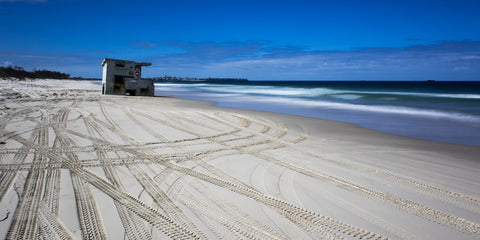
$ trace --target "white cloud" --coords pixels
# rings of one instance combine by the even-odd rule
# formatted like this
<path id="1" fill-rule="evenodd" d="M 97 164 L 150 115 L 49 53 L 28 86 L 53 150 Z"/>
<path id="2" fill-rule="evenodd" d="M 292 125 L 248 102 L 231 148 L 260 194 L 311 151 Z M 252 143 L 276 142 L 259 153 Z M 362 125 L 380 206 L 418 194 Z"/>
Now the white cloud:
<path id="1" fill-rule="evenodd" d="M 465 66 L 458 66 L 460 67 L 456 67 L 455 66 L 454 71 L 464 71 L 469 70 L 472 68 Z"/>
<path id="2" fill-rule="evenodd" d="M 149 41 L 134 41 L 130 43 L 132 46 L 144 48 L 153 48 L 158 46 L 159 44 Z"/>
<path id="3" fill-rule="evenodd" d="M 480 56 L 465 56 L 460 59 L 467 60 L 471 60 L 480 59 Z"/>
<path id="4" fill-rule="evenodd" d="M 309 51 L 305 49 L 275 47 L 271 43 L 251 42 L 230 44 L 224 43 L 197 43 L 181 42 L 155 45 L 155 43 L 139 41 L 139 45 L 152 48 L 144 48 L 152 54 L 139 58 L 139 53 L 125 56 L 110 52 L 108 57 L 152 62 L 154 66 L 147 68 L 145 77 L 161 76 L 165 75 L 191 77 L 227 77 L 246 78 L 254 80 L 422 80 L 427 78 L 441 80 L 479 80 L 480 72 L 480 42 L 467 41 L 461 42 L 448 42 L 413 46 L 402 48 L 374 48 L 344 51 Z M 0 50 L 0 65 L 4 65 L 14 63 L 27 69 L 38 68 L 59 69 L 76 76 L 97 77 L 101 68 L 99 64 L 105 55 L 104 51 L 85 52 L 81 53 L 34 54 L 26 52 L 6 50 Z M 167 54 L 162 53 L 164 48 L 170 47 L 179 48 Z"/>
<path id="5" fill-rule="evenodd" d="M 455 42 L 453 43 L 439 43 L 441 44 L 404 48 L 394 48 L 388 49 L 376 48 L 346 51 L 311 51 L 300 51 L 289 54 L 266 54 L 260 58 L 248 58 L 232 60 L 196 62 L 185 68 L 195 68 L 195 72 L 206 75 L 217 74 L 221 76 L 244 77 L 252 79 L 290 80 L 294 79 L 307 80 L 391 80 L 418 80 L 430 78 L 453 80 L 458 79 L 471 79 L 476 76 L 472 74 L 473 69 L 480 68 L 480 62 L 477 57 L 478 50 L 469 46 L 480 45 L 478 42 Z M 171 64 L 173 69 L 183 64 L 179 61 Z M 160 61 L 154 64 L 163 65 Z"/>
<path id="6" fill-rule="evenodd" d="M 13 65 L 14 64 L 10 61 L 3 61 L 0 65 L 0 66 L 4 67 L 8 67 Z"/>

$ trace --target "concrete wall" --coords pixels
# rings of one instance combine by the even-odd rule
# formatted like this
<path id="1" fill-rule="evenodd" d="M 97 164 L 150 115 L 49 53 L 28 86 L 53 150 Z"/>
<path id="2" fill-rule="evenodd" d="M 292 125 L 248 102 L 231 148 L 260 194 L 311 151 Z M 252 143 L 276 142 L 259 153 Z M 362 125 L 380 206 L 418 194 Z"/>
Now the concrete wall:
<path id="1" fill-rule="evenodd" d="M 125 95 L 138 96 L 154 96 L 154 85 L 153 80 L 149 80 L 141 79 L 141 66 L 150 66 L 152 63 L 147 63 L 113 59 L 105 58 L 102 63 L 103 68 L 102 89 L 103 94 Z"/>

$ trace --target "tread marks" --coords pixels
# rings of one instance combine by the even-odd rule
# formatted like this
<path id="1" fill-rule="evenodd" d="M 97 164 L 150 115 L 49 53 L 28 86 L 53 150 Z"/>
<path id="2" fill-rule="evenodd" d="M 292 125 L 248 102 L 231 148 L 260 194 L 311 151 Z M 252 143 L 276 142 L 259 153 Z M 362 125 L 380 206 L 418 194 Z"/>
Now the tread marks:
<path id="1" fill-rule="evenodd" d="M 11 186 L 21 166 L 30 152 L 31 147 L 30 149 L 29 145 L 22 145 L 18 150 L 12 149 L 14 154 L 15 154 L 11 162 L 16 164 L 11 171 L 7 172 L 2 171 L 0 174 L 0 201 L 2 201 L 8 190 Z M 4 129 L 6 124 L 17 115 L 19 115 L 31 111 L 28 109 L 24 109 L 14 113 L 8 114 L 4 117 L 2 117 L 2 121 L 0 121 L 0 132 L 2 132 L 3 137 L 6 138 L 12 137 L 16 134 L 12 132 L 6 132 Z M 40 124 L 38 124 L 34 131 L 37 133 L 33 133 L 29 142 L 33 144 L 35 140 L 38 136 L 36 136 L 39 130 Z"/>
<path id="2" fill-rule="evenodd" d="M 38 220 L 39 224 L 39 235 L 44 239 L 56 239 L 60 240 L 71 239 L 75 239 L 68 229 L 57 219 L 53 213 L 49 211 L 47 206 L 44 203 L 40 204 Z"/>
<path id="3" fill-rule="evenodd" d="M 325 231 L 323 231 L 322 234 L 318 235 L 321 236 L 325 236 L 325 232 L 330 232 L 327 230 Z M 334 235 L 336 234 L 330 233 L 327 235 Z M 129 115 L 130 118 L 135 118 L 131 115 Z M 278 135 L 283 135 L 284 133 L 282 132 Z M 264 126 L 264 130 L 266 129 L 270 129 L 269 128 L 265 128 Z M 136 152 L 137 154 L 139 153 L 137 152 Z M 141 155 L 143 155 L 142 153 Z M 190 207 L 192 207 L 191 205 Z M 138 121 L 137 122 L 138 124 Z"/>
<path id="4" fill-rule="evenodd" d="M 188 218 L 178 206 L 174 204 L 172 200 L 168 197 L 166 193 L 161 190 L 152 178 L 145 173 L 141 168 L 135 165 L 126 165 L 126 166 L 134 176 L 144 189 L 163 210 L 167 216 L 175 220 L 182 225 L 195 232 L 199 234 L 201 238 L 205 238 L 201 232 Z M 145 129 L 150 129 L 135 118 L 127 107 L 126 112 L 129 118 L 130 118 Z M 164 139 L 161 135 L 155 134 L 154 136 L 158 138 Z M 106 139 L 106 135 L 102 134 L 102 132 L 98 131 L 97 132 Z M 90 123 L 91 127 L 96 125 L 94 123 Z M 122 155 L 121 152 L 117 152 L 117 155 Z M 154 131 L 149 131 L 150 133 L 154 134 Z"/>
<path id="5" fill-rule="evenodd" d="M 36 237 L 37 233 L 37 224 L 38 210 L 44 190 L 45 170 L 30 170 L 25 181 L 23 193 L 12 220 L 10 227 L 7 234 L 7 239 L 32 239 Z M 34 139 L 34 143 L 37 142 L 42 147 L 48 144 L 48 129 L 43 127 L 33 133 Z M 46 164 L 47 158 L 37 149 L 34 156 L 33 162 L 42 164 Z"/>
<path id="6" fill-rule="evenodd" d="M 160 135 L 155 131 L 149 131 L 149 133 L 158 138 L 164 140 L 168 143 L 178 143 L 195 141 L 204 139 L 205 138 L 212 138 L 225 135 L 224 131 L 216 135 L 206 136 L 200 136 L 196 133 L 183 126 L 179 123 L 173 124 L 169 121 L 158 118 L 152 116 L 136 110 L 135 110 L 128 107 L 124 109 L 128 116 L 140 126 L 148 130 L 152 130 L 136 118 L 132 113 L 138 114 L 138 115 L 159 123 L 173 128 L 182 132 L 185 132 L 196 137 L 191 138 L 187 138 L 175 140 L 169 140 L 164 137 Z M 168 117 L 168 115 L 164 115 Z"/>
<path id="7" fill-rule="evenodd" d="M 207 176 L 210 183 L 216 182 L 211 178 L 219 178 L 219 186 L 247 196 L 278 212 L 291 221 L 319 238 L 339 238 L 343 237 L 350 238 L 366 238 L 370 237 L 377 238 L 378 236 L 366 231 L 359 230 L 354 227 L 345 224 L 319 215 L 277 199 L 272 200 L 269 196 L 241 184 L 228 177 L 227 173 L 218 172 L 213 166 L 208 166 L 201 157 L 216 157 L 236 151 L 236 154 L 250 154 L 257 157 L 261 156 L 261 151 L 290 146 L 304 140 L 308 137 L 308 133 L 291 140 L 293 135 L 288 135 L 288 129 L 281 124 L 252 117 L 237 116 L 227 113 L 219 113 L 205 114 L 204 116 L 213 119 L 224 126 L 232 116 L 239 120 L 230 125 L 229 131 L 222 131 L 207 123 L 202 126 L 211 129 L 214 134 L 210 136 L 203 136 L 197 131 L 188 128 L 198 123 L 191 115 L 183 116 L 182 125 L 176 124 L 175 119 L 181 117 L 176 113 L 163 115 L 169 124 L 176 126 L 178 130 L 193 134 L 192 138 L 152 143 L 152 145 L 135 143 L 133 139 L 126 136 L 120 128 L 109 116 L 105 116 L 106 121 L 96 122 L 95 116 L 91 115 L 67 121 L 68 113 L 65 109 L 59 109 L 58 114 L 59 124 L 45 124 L 45 120 L 39 121 L 46 125 L 28 131 L 34 132 L 47 126 L 57 131 L 61 130 L 64 135 L 59 137 L 54 144 L 75 148 L 63 151 L 59 149 L 43 150 L 40 144 L 35 143 L 40 140 L 35 139 L 36 142 L 21 142 L 24 146 L 14 153 L 8 153 L 21 157 L 20 154 L 35 154 L 36 158 L 44 154 L 51 159 L 47 170 L 39 164 L 13 164 L 0 166 L 2 174 L 8 173 L 20 170 L 26 170 L 32 172 L 39 172 L 44 171 L 44 191 L 43 198 L 51 214 L 55 215 L 55 183 L 58 179 L 56 173 L 49 170 L 56 170 L 67 167 L 72 169 L 72 175 L 80 175 L 79 180 L 86 184 L 97 181 L 94 179 L 86 180 L 82 167 L 99 166 L 106 169 L 106 175 L 110 175 L 105 182 L 116 187 L 112 194 L 115 202 L 127 193 L 116 182 L 114 173 L 107 173 L 119 165 L 125 166 L 149 161 L 160 166 L 167 166 L 169 170 L 175 162 L 186 161 L 191 161 L 206 169 L 216 177 Z M 408 205 L 400 208 L 406 212 L 415 211 L 422 216 L 432 216 L 439 213 L 434 211 L 430 212 L 420 206 L 406 202 L 396 196 L 389 200 L 382 199 L 390 197 L 369 188 L 355 185 L 347 180 L 320 175 L 337 186 L 344 184 L 343 188 L 356 191 L 376 199 L 381 199 L 396 206 Z M 87 120 L 96 124 L 98 129 L 92 128 L 93 134 L 80 136 L 94 144 L 86 147 L 77 147 L 67 134 L 76 134 L 72 130 L 67 128 L 67 122 L 76 121 L 80 119 Z M 409 179 L 397 179 L 393 176 L 394 181 L 411 184 L 419 189 L 441 194 L 446 198 L 456 201 L 476 206 L 476 199 L 457 195 L 451 192 L 442 193 L 442 189 L 436 189 L 418 182 L 413 182 Z M 158 148 L 168 148 L 173 146 L 181 148 L 195 144 L 201 144 L 208 141 L 222 145 L 222 146 L 209 147 L 204 151 L 191 151 L 174 154 L 168 154 L 160 155 L 151 150 Z M 103 130 L 106 136 L 116 134 L 124 139 L 128 139 L 135 144 L 130 147 L 101 141 L 94 135 Z M 128 212 L 143 216 L 148 221 L 156 222 L 156 227 L 162 226 L 167 229 L 173 225 L 169 224 L 161 225 L 160 221 L 154 220 L 154 216 L 146 215 L 150 210 L 132 210 L 119 201 L 119 206 L 126 208 Z M 117 159 L 105 157 L 105 161 L 98 159 L 79 159 L 79 155 L 75 156 L 76 151 L 87 152 L 91 153 L 96 152 L 100 159 L 107 153 L 121 153 Z M 462 221 L 455 223 L 458 219 L 450 215 L 433 216 L 439 223 L 445 218 L 453 217 L 447 226 L 463 225 Z M 139 201 L 134 198 L 128 201 L 131 208 Z M 42 224 L 44 219 L 40 209 L 38 224 Z M 300 167 L 298 172 L 307 175 L 311 174 Z M 75 107 L 79 102 L 89 100 L 85 98 L 71 104 Z M 166 235 L 170 236 L 176 236 L 174 227 L 172 231 Z M 3 183 L 8 177 L 4 174 L 0 179 Z M 102 112 L 107 112 L 100 100 Z M 205 180 L 191 172 L 196 179 Z M 144 171 L 139 176 L 148 177 Z M 29 113 L 31 118 L 39 115 Z M 132 108 L 130 110 L 135 113 L 140 112 Z M 104 183 L 96 183 L 95 187 L 102 185 Z M 104 148 L 93 149 L 97 145 Z M 142 169 L 136 165 L 131 168 Z M 219 228 L 219 234 L 225 228 Z M 414 208 L 421 207 L 415 210 L 405 210 Z M 159 120 L 155 119 L 154 121 L 164 124 Z M 178 198 L 185 200 L 181 194 Z M 383 172 L 378 175 L 385 177 Z M 230 114 L 224 117 L 220 114 Z M 29 149 L 35 147 L 35 152 Z M 0 185 L 1 191 L 3 191 L 3 185 Z M 241 238 L 246 235 L 236 235 Z M 199 211 L 208 211 L 206 208 Z M 226 202 L 218 202 L 223 205 Z M 41 236 L 43 230 L 39 230 Z M 224 210 L 229 208 L 223 206 Z M 186 174 L 176 169 L 180 173 Z M 183 190 L 173 190 L 179 192 Z M 183 229 L 189 231 L 193 229 Z M 175 220 L 167 217 L 174 222 Z M 214 226 L 216 223 L 211 222 Z M 24 196 L 26 191 L 25 187 Z"/>
<path id="8" fill-rule="evenodd" d="M 234 184 L 220 180 L 184 167 L 171 162 L 160 161 L 162 165 L 172 168 L 183 173 L 206 181 L 252 198 L 265 204 L 273 208 L 282 215 L 293 221 L 316 236 L 322 238 L 328 237 L 329 238 L 336 238 L 340 239 L 342 238 L 337 232 L 346 233 L 351 236 L 353 235 L 357 236 L 362 235 L 368 236 L 370 238 L 383 239 L 386 238 L 374 233 L 368 232 L 328 218 L 321 217 L 322 223 L 321 225 L 312 224 L 312 222 L 305 223 L 305 218 L 302 222 L 301 220 L 305 212 L 298 212 L 299 209 L 306 211 L 309 214 L 314 214 L 307 220 L 315 219 L 315 214 L 303 209 L 296 207 L 286 210 L 275 206 L 276 201 L 282 201 L 269 197 L 265 197 L 266 195 L 257 191 Z M 159 162 L 153 159 L 149 155 L 143 154 L 133 149 L 125 150 L 142 158 L 150 159 L 154 162 Z M 276 136 L 282 136 L 285 134 L 281 131 L 267 140 L 258 140 L 261 142 L 269 142 Z M 270 127 L 264 125 L 262 132 L 266 132 L 270 130 Z M 294 206 L 283 201 L 282 203 L 291 208 Z M 247 194 L 252 192 L 257 193 L 252 196 L 252 194 Z M 339 229 L 344 229 L 344 231 L 338 230 Z M 193 133 L 190 130 L 189 133 Z M 325 221 L 326 218 L 329 221 Z"/>
<path id="9" fill-rule="evenodd" d="M 295 150 L 300 154 L 305 154 L 314 158 L 329 162 L 339 166 L 344 167 L 351 169 L 374 174 L 383 177 L 388 178 L 396 182 L 409 184 L 418 189 L 426 192 L 420 192 L 420 194 L 424 194 L 428 196 L 427 192 L 432 194 L 437 194 L 446 199 L 439 199 L 453 204 L 463 208 L 466 208 L 478 213 L 480 210 L 480 199 L 464 194 L 451 191 L 440 188 L 423 183 L 418 181 L 403 177 L 383 171 L 379 169 L 365 167 L 360 165 L 339 161 L 303 151 Z M 435 197 L 438 195 L 434 195 L 430 197 Z"/>
<path id="10" fill-rule="evenodd" d="M 128 194 L 122 191 L 113 185 L 100 178 L 87 170 L 80 168 L 73 168 L 73 172 L 83 179 L 104 192 L 115 200 L 119 202 L 149 222 L 170 237 L 174 239 L 202 239 L 193 233 L 177 224 L 172 220 L 164 216 L 160 213 L 147 205 Z"/>
<path id="11" fill-rule="evenodd" d="M 164 163 L 166 166 L 188 175 L 205 181 L 251 198 L 271 207 L 279 213 L 297 224 L 309 232 L 320 238 L 327 236 L 330 238 L 341 238 L 340 233 L 346 233 L 351 236 L 354 234 L 366 234 L 369 238 L 378 239 L 387 239 L 380 235 L 360 229 L 314 213 L 302 208 L 297 207 L 291 204 L 264 194 L 255 190 L 249 188 L 245 188 L 229 182 L 224 181 L 190 169 L 174 163 L 168 162 L 169 163 Z"/>
<path id="12" fill-rule="evenodd" d="M 72 184 L 74 187 L 74 191 L 78 214 L 82 231 L 83 237 L 86 239 L 106 239 L 106 235 L 101 222 L 99 213 L 90 190 L 84 181 L 80 177 L 75 174 L 75 170 L 71 172 Z"/>
<path id="13" fill-rule="evenodd" d="M 133 165 L 127 165 L 127 167 L 137 180 L 143 187 L 152 197 L 155 202 L 163 209 L 167 216 L 174 219 L 179 221 L 179 223 L 198 233 L 201 238 L 205 238 L 193 223 L 187 218 L 179 207 L 174 204 L 171 200 L 157 185 L 142 169 L 137 166 Z M 94 128 L 103 137 L 107 140 L 108 136 L 103 133 L 94 122 L 87 121 L 88 125 Z M 135 120 L 132 114 L 127 115 L 134 120 Z M 117 155 L 124 155 L 120 152 L 116 152 Z M 134 122 L 140 123 L 138 120 Z M 119 128 L 118 131 L 122 131 Z M 107 112 L 105 110 L 104 114 Z"/>
<path id="14" fill-rule="evenodd" d="M 201 203 L 196 199 L 191 196 L 189 197 L 185 197 L 180 200 L 183 204 L 187 206 L 194 211 L 199 215 L 203 216 L 221 224 L 230 231 L 237 234 L 242 235 L 250 239 L 281 239 L 279 236 L 273 235 L 258 228 L 253 225 L 247 224 L 241 221 L 237 220 L 214 208 L 206 204 Z"/>
<path id="15" fill-rule="evenodd" d="M 443 225 L 451 227 L 462 232 L 475 235 L 479 233 L 479 224 L 474 223 L 467 220 L 432 209 L 420 205 L 420 204 L 407 200 L 409 204 L 399 204 L 405 202 L 399 197 L 393 195 L 386 197 L 379 197 L 382 199 L 390 199 L 386 201 L 405 209 L 407 211 L 416 215 Z M 437 191 L 452 198 L 455 198 L 476 205 L 478 199 L 465 195 L 456 193 L 433 187 L 408 179 L 403 178 L 382 172 L 377 172 L 377 174 L 388 176 L 402 182 L 410 183 L 419 187 L 433 191 Z M 258 155 L 253 152 L 254 156 L 260 157 L 263 155 Z M 382 193 L 378 195 L 384 195 L 387 193 Z M 236 146 L 240 148 L 244 146 Z M 303 140 L 303 137 L 298 140 Z M 298 142 L 296 139 L 294 143 Z M 291 168 L 289 169 L 296 170 Z"/>
<path id="16" fill-rule="evenodd" d="M 114 202 L 123 225 L 128 239 L 152 239 L 151 235 L 144 223 L 141 221 L 137 215 L 131 213 L 125 206 L 121 205 L 118 201 L 114 201 Z M 107 155 L 107 154 L 102 145 L 94 142 L 94 146 L 99 160 L 102 165 L 105 175 L 110 182 L 117 187 L 123 191 L 126 191 L 115 169 L 111 164 L 111 162 Z M 89 118 L 85 118 L 84 121 L 88 131 L 91 136 L 95 131 L 102 136 L 104 136 L 101 128 L 89 120 Z"/>
<path id="17" fill-rule="evenodd" d="M 24 190 L 22 196 L 21 200 L 18 205 L 8 232 L 7 239 L 18 239 L 22 238 L 27 239 L 32 239 L 36 236 L 37 224 L 38 206 L 41 200 L 41 195 L 43 191 L 43 170 L 35 171 L 30 171 L 27 177 Z"/>
<path id="18" fill-rule="evenodd" d="M 58 214 L 60 185 L 61 179 L 61 173 L 58 166 L 62 163 L 57 162 L 56 159 L 49 159 L 49 164 L 44 166 L 48 169 L 47 170 L 46 175 L 45 190 L 43 198 L 44 206 L 56 217 Z M 53 150 L 57 150 L 58 139 L 55 137 L 53 145 L 51 149 Z M 47 148 L 48 146 L 48 140 L 47 142 Z"/>
<path id="19" fill-rule="evenodd" d="M 13 183 L 18 171 L 21 169 L 22 165 L 24 162 L 30 151 L 30 147 L 25 145 L 23 145 L 14 156 L 12 162 L 15 163 L 12 167 L 10 171 L 4 171 L 2 168 L 2 172 L 0 174 L 0 201 L 2 201 L 7 192 L 10 188 Z M 28 141 L 32 143 L 33 143 L 33 138 Z"/>
<path id="20" fill-rule="evenodd" d="M 45 191 L 43 197 L 43 201 L 46 202 L 46 206 L 47 204 L 49 210 L 56 216 L 57 216 L 58 212 L 59 200 L 60 182 L 61 174 L 58 168 L 54 169 L 49 168 L 46 173 Z"/>
<path id="21" fill-rule="evenodd" d="M 387 193 L 378 191 L 348 182 L 344 180 L 309 170 L 302 167 L 293 165 L 261 154 L 253 154 L 256 156 L 277 164 L 288 168 L 292 170 L 317 179 L 334 184 L 338 187 L 351 191 L 363 194 L 383 201 L 405 210 L 410 213 L 423 218 L 468 234 L 475 235 L 480 234 L 480 224 L 469 221 L 443 212 L 430 208 L 409 200 Z"/>
<path id="22" fill-rule="evenodd" d="M 230 219 L 241 222 L 243 226 L 243 228 L 247 229 L 251 227 L 255 227 L 254 231 L 261 230 L 261 234 L 265 234 L 268 238 L 273 236 L 278 239 L 282 239 L 283 237 L 268 226 L 257 220 L 253 218 L 233 203 L 220 194 L 217 194 L 213 191 L 207 185 L 197 182 L 196 184 L 194 183 L 190 184 L 197 192 L 201 193 L 210 201 L 214 203 L 216 207 L 209 207 L 214 209 L 214 211 L 218 211 L 223 210 L 223 215 L 228 215 L 227 221 L 231 221 Z M 198 201 L 200 200 L 193 198 L 192 194 L 185 191 L 182 192 L 188 196 L 188 198 Z"/>
<path id="23" fill-rule="evenodd" d="M 177 205 L 170 199 L 166 193 L 162 191 L 154 181 L 142 170 L 137 166 L 127 166 L 137 179 L 138 182 L 143 186 L 145 190 L 153 199 L 157 204 L 164 212 L 166 216 L 174 220 L 178 223 L 184 226 L 188 229 L 202 235 L 201 231 L 196 227 Z M 206 238 L 203 235 L 202 238 Z"/>
<path id="24" fill-rule="evenodd" d="M 385 199 L 389 199 L 388 202 L 393 203 L 398 206 L 404 208 L 411 213 L 424 218 L 444 225 L 449 226 L 459 231 L 471 234 L 478 234 L 479 230 L 479 224 L 474 223 L 436 210 L 425 207 L 411 201 L 406 200 L 409 204 L 406 205 L 414 205 L 415 207 L 406 206 L 398 203 L 405 202 L 399 197 L 391 195 L 387 197 L 379 197 Z M 250 151 L 250 154 L 265 159 L 263 156 L 254 152 Z M 283 163 L 279 164 L 286 167 L 294 166 L 290 164 L 281 162 Z M 449 195 L 454 196 L 458 196 L 457 194 L 447 193 L 440 190 L 442 192 Z M 463 199 L 471 201 L 475 199 L 469 198 L 467 196 Z M 428 187 L 419 183 L 414 183 L 414 184 L 429 188 Z M 244 151 L 244 149 L 239 149 L 237 147 L 244 147 L 242 146 L 235 146 L 238 150 Z M 400 179 L 404 181 L 410 182 L 412 180 L 404 179 Z M 423 212 L 430 212 L 430 214 L 421 213 Z M 305 173 L 302 169 L 299 173 Z M 279 161 L 275 159 L 274 162 L 278 163 Z M 383 195 L 387 193 L 382 193 L 377 195 Z M 272 160 L 272 158 L 269 158 L 265 160 Z M 295 171 L 295 166 L 294 168 L 289 168 Z M 306 175 L 311 176 L 308 172 Z M 418 209 L 424 209 L 419 211 Z M 297 141 L 294 141 L 295 144 Z M 466 225 L 465 227 L 464 222 Z"/>
<path id="25" fill-rule="evenodd" d="M 85 182 L 76 175 L 73 169 L 80 167 L 80 161 L 77 155 L 73 152 L 64 152 L 68 159 L 63 159 L 62 163 L 70 167 L 72 185 L 73 185 L 75 200 L 81 228 L 84 239 L 106 239 L 106 234 L 102 224 L 99 212 L 92 194 L 88 186 Z M 53 127 L 60 144 L 64 148 L 69 148 L 75 145 L 71 139 L 65 134 L 66 122 L 70 109 L 61 109 L 57 115 L 58 121 L 64 123 Z"/>

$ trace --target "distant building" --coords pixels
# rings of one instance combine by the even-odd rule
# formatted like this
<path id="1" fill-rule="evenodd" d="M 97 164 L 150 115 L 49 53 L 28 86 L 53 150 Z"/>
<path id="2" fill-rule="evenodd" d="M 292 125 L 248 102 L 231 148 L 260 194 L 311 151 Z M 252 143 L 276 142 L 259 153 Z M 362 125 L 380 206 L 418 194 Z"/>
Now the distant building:
<path id="1" fill-rule="evenodd" d="M 102 62 L 103 69 L 102 88 L 102 94 L 124 95 L 137 96 L 154 96 L 154 84 L 152 79 L 141 79 L 141 66 L 150 66 L 152 63 L 130 61 L 105 58 Z"/>

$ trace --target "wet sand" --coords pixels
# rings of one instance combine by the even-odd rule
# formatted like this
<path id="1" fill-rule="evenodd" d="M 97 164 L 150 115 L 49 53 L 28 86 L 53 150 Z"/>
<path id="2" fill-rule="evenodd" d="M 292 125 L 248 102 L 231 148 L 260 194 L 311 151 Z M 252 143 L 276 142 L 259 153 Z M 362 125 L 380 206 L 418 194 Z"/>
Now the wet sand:
<path id="1" fill-rule="evenodd" d="M 167 96 L 145 97 L 107 96 L 100 94 L 100 86 L 88 81 L 45 81 L 15 82 L 0 80 L 0 238 L 90 239 L 130 239 L 343 239 L 480 239 L 480 147 L 448 144 L 396 136 L 362 128 L 350 124 L 288 115 L 213 107 L 211 103 L 173 98 Z"/>

